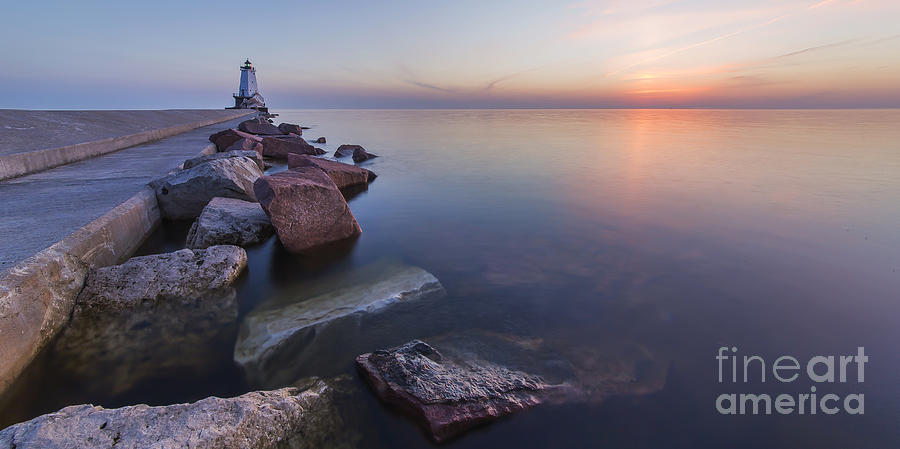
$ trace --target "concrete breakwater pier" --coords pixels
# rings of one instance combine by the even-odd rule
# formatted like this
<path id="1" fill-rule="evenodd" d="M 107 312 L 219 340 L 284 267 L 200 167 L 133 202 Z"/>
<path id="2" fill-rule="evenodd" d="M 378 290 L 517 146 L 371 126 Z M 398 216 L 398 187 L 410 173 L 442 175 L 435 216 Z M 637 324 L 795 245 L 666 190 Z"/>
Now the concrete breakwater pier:
<path id="1" fill-rule="evenodd" d="M 78 266 L 103 266 L 123 261 L 135 250 L 159 222 L 159 213 L 153 193 L 144 187 L 147 182 L 176 168 L 179 160 L 196 155 L 198 150 L 210 151 L 207 138 L 211 130 L 202 129 L 38 173 L 0 182 L 0 211 L 4 218 L 0 223 L 0 337 L 0 389 L 4 391 L 68 318 L 65 305 L 74 301 L 81 275 L 86 274 Z M 108 149 L 110 134 L 125 136 L 142 135 L 146 139 L 184 129 L 192 129 L 211 121 L 217 123 L 250 114 L 255 111 L 204 111 L 39 111 L 32 113 L 46 121 L 57 116 L 54 126 L 49 125 L 47 146 L 81 140 L 79 144 L 63 147 L 75 153 L 95 142 Z M 5 121 L 3 152 L 39 148 L 40 139 L 28 140 L 22 136 L 34 137 L 39 120 L 33 129 L 19 130 L 23 115 Z M 119 117 L 114 125 L 88 124 L 93 119 Z M 62 132 L 66 126 L 74 126 L 73 136 Z M 33 151 L 12 154 L 30 155 Z M 149 124 L 139 119 L 152 119 Z"/>
<path id="2" fill-rule="evenodd" d="M 110 111 L 54 111 L 0 110 L 0 181 L 87 159 L 115 151 L 180 134 L 193 129 L 244 116 L 252 112 L 247 110 L 132 110 Z"/>

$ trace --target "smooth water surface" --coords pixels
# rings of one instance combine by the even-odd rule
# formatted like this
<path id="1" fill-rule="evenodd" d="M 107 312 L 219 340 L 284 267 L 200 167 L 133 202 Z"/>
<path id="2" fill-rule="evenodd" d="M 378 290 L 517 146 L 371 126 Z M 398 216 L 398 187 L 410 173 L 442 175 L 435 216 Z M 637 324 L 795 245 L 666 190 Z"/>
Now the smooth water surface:
<path id="1" fill-rule="evenodd" d="M 440 279 L 449 295 L 415 316 L 386 317 L 376 337 L 355 343 L 371 350 L 450 333 L 479 330 L 561 342 L 575 346 L 641 345 L 666 369 L 666 387 L 654 394 L 612 398 L 604 402 L 540 407 L 473 431 L 445 447 L 894 447 L 898 444 L 900 337 L 900 110 L 811 111 L 803 110 L 326 110 L 285 110 L 278 120 L 311 126 L 305 137 L 327 136 L 329 154 L 341 143 L 360 144 L 380 157 L 364 165 L 380 176 L 349 204 L 364 232 L 353 244 L 326 257 L 306 258 L 286 253 L 275 239 L 249 249 L 249 270 L 238 287 L 239 318 L 267 299 L 302 292 L 304 283 L 387 258 L 422 267 Z M 869 356 L 864 383 L 817 384 L 819 394 L 865 393 L 865 415 L 722 416 L 715 409 L 719 393 L 808 393 L 811 384 L 805 376 L 795 383 L 719 383 L 715 356 L 720 346 L 739 347 L 738 355 L 761 355 L 769 363 L 782 354 L 804 361 L 815 355 L 852 355 L 862 345 Z M 3 407 L 6 424 L 83 401 L 115 406 L 139 402 L 162 404 L 243 393 L 250 388 L 230 359 L 238 322 L 228 321 L 211 340 L 214 347 L 197 366 L 139 382 L 127 391 L 112 393 L 72 380 L 47 357 L 33 367 L 14 399 Z M 352 361 L 357 352 L 336 346 L 320 361 L 303 368 L 297 375 L 349 375 L 356 389 L 348 403 L 356 410 L 348 425 L 360 434 L 361 447 L 426 447 L 431 444 L 413 423 L 380 404 L 357 376 Z M 164 226 L 142 250 L 143 254 L 180 248 L 186 224 Z"/>

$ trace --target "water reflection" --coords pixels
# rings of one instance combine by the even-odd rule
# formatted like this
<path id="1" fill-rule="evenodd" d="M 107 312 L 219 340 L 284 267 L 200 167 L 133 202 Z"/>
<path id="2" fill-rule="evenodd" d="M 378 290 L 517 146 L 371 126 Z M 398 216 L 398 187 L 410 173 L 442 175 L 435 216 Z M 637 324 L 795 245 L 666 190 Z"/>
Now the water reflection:
<path id="1" fill-rule="evenodd" d="M 567 359 L 583 356 L 585 372 L 616 359 L 608 354 L 652 355 L 628 366 L 665 382 L 638 395 L 537 409 L 468 434 L 447 447 L 720 447 L 895 447 L 900 390 L 894 383 L 900 364 L 894 342 L 898 340 L 900 240 L 895 224 L 900 220 L 900 111 L 783 111 L 563 110 L 559 111 L 279 111 L 282 120 L 312 126 L 311 134 L 327 136 L 326 152 L 344 143 L 358 143 L 381 156 L 365 165 L 380 176 L 365 193 L 351 197 L 350 207 L 364 231 L 358 239 L 312 257 L 287 254 L 274 239 L 248 249 L 249 268 L 237 286 L 238 322 L 266 302 L 285 295 L 299 299 L 306 284 L 345 273 L 387 257 L 433 272 L 445 287 L 448 296 L 413 314 L 387 314 L 346 341 L 324 344 L 314 362 L 284 366 L 289 376 L 348 374 L 354 386 L 346 405 L 357 414 L 351 425 L 362 432 L 364 447 L 422 447 L 429 444 L 413 424 L 385 409 L 355 376 L 351 362 L 358 353 L 399 345 L 411 339 L 489 333 L 546 342 Z M 785 353 L 799 357 L 847 352 L 863 345 L 871 355 L 871 376 L 861 388 L 872 397 L 865 416 L 726 419 L 716 414 L 713 400 L 725 388 L 717 383 L 713 355 L 719 345 L 734 345 L 770 360 Z M 179 402 L 203 395 L 221 395 L 250 389 L 231 359 L 234 337 L 216 350 L 228 357 L 215 364 L 218 373 L 191 383 L 187 376 L 111 398 L 74 393 L 64 400 L 38 388 L 23 396 L 55 409 L 72 402 Z M 184 237 L 177 233 L 150 243 L 147 252 L 180 248 Z M 777 393 L 778 385 L 767 385 L 755 391 Z M 185 383 L 191 386 L 173 394 L 169 387 Z M 66 376 L 45 375 L 57 383 Z"/>

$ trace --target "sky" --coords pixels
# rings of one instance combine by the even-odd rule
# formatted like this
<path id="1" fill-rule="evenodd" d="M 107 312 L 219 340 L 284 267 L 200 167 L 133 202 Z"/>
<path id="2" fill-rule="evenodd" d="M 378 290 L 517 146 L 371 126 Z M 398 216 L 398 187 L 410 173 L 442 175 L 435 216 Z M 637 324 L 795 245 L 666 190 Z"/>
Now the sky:
<path id="1" fill-rule="evenodd" d="M 783 108 L 900 107 L 900 0 L 686 0 L 466 1 L 200 1 L 43 1 L 9 2 L 0 9 L 0 50 L 5 66 L 0 72 L 0 108 L 55 109 L 105 109 L 208 108 L 228 106 L 239 81 L 239 64 L 248 57 L 258 69 L 259 88 L 270 108 L 617 108 L 622 107 Z"/>

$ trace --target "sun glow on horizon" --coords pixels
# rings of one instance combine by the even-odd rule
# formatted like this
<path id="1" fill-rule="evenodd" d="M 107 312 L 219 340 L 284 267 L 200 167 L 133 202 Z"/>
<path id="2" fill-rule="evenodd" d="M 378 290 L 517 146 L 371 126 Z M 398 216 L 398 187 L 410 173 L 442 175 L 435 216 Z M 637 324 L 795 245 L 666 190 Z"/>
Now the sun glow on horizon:
<path id="1" fill-rule="evenodd" d="M 77 92 L 94 91 L 92 99 L 107 107 L 128 101 L 153 105 L 162 98 L 216 101 L 235 84 L 234 62 L 251 56 L 259 70 L 260 88 L 274 107 L 781 107 L 900 107 L 900 20 L 900 2 L 885 0 L 739 0 L 727 2 L 704 0 L 583 0 L 564 5 L 461 1 L 452 5 L 398 2 L 380 6 L 358 1 L 351 7 L 317 4 L 305 5 L 303 27 L 288 15 L 260 12 L 259 21 L 266 22 L 271 44 L 260 45 L 236 34 L 213 29 L 217 19 L 228 16 L 229 2 L 212 7 L 179 4 L 180 19 L 167 22 L 165 33 L 159 33 L 160 7 L 142 4 L 120 4 L 114 8 L 60 3 L 52 9 L 24 3 L 11 6 L 0 33 L 7 57 L 17 69 L 0 74 L 0 81 L 20 88 L 0 101 L 0 107 L 35 107 L 35 102 L 86 101 Z M 299 56 L 288 56 L 285 48 L 298 48 Z M 39 24 L 27 18 L 46 16 Z"/>

